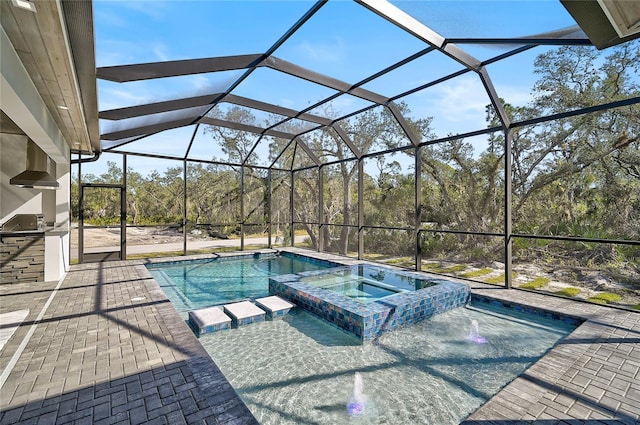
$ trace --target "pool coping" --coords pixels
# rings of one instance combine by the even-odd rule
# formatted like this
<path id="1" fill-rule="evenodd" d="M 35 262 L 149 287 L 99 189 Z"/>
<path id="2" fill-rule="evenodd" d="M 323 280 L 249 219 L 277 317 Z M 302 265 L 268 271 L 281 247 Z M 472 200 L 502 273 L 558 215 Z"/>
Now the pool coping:
<path id="1" fill-rule="evenodd" d="M 170 258 L 73 265 L 62 282 L 49 282 L 0 288 L 4 297 L 0 310 L 28 308 L 32 311 L 0 353 L 4 365 L 14 353 L 18 357 L 4 384 L 0 405 L 0 423 L 43 420 L 112 423 L 122 420 L 161 418 L 170 423 L 186 423 L 203 420 L 230 425 L 258 423 L 197 339 L 144 266 Z M 462 280 L 470 285 L 472 294 L 573 317 L 585 322 L 462 422 L 468 424 L 560 423 L 638 423 L 640 419 L 640 313 L 532 292 Z M 143 336 L 140 340 L 113 339 L 86 332 L 86 325 L 97 322 L 115 323 L 120 331 Z M 283 250 L 347 265 L 362 263 L 357 260 L 298 248 Z M 120 351 L 120 370 L 101 366 L 105 354 L 132 346 L 139 350 Z M 222 257 L 227 254 L 201 255 L 173 259 Z M 96 375 L 85 381 L 84 372 L 87 367 Z M 72 358 L 56 357 L 73 348 Z M 90 346 L 103 347 L 91 356 Z M 273 253 L 277 250 L 258 250 Z"/>

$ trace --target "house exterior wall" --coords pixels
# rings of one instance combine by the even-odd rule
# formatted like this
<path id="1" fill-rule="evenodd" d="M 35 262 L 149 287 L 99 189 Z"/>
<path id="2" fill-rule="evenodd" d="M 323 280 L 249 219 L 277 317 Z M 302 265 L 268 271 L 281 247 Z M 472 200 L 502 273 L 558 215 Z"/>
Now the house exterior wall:
<path id="1" fill-rule="evenodd" d="M 23 134 L 0 133 L 0 226 L 16 214 L 43 214 L 47 225 L 44 231 L 44 280 L 61 280 L 69 267 L 70 212 L 70 153 L 69 146 L 48 110 L 4 30 L 0 28 L 0 52 L 2 65 L 0 83 L 0 109 L 22 130 Z M 55 176 L 60 185 L 59 190 L 42 190 L 22 188 L 10 185 L 9 180 L 17 174 L 25 170 L 27 137 L 33 140 L 55 163 Z"/>

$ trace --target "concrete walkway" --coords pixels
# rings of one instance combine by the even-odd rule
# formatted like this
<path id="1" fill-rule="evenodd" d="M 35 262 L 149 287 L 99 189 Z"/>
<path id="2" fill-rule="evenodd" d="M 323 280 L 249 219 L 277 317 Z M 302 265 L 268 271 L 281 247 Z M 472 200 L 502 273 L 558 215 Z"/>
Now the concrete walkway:
<path id="1" fill-rule="evenodd" d="M 1 375 L 0 424 L 253 424 L 257 422 L 140 261 L 75 265 L 62 282 L 10 285 L 0 286 L 0 314 L 27 308 L 30 312 L 0 352 Z M 464 424 L 575 424 L 640 423 L 640 313 L 621 310 L 528 292 L 472 283 L 472 292 L 489 297 L 581 317 L 585 322 L 563 341 L 468 418 Z M 296 250 L 321 257 L 346 260 L 341 257 Z M 2 328 L 15 325 L 2 322 Z"/>

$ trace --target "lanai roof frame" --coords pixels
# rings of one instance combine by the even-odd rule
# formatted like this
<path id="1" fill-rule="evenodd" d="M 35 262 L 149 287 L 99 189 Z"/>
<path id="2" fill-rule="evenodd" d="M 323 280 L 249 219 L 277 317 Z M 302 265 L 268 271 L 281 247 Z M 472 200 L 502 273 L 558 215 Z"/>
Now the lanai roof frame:
<path id="1" fill-rule="evenodd" d="M 480 61 L 467 54 L 450 41 L 434 32 L 393 5 L 384 2 L 362 1 L 358 3 L 427 43 L 427 48 L 352 85 L 283 60 L 269 54 L 274 52 L 327 2 L 319 1 L 264 54 L 248 54 L 232 56 L 107 67 L 98 68 L 97 77 L 118 81 L 126 81 L 245 68 L 245 73 L 224 92 L 164 101 L 143 105 L 114 109 L 101 112 L 100 117 L 104 119 L 126 118 L 145 115 L 159 111 L 173 110 L 196 105 L 208 105 L 212 107 L 223 102 L 228 102 L 273 113 L 285 114 L 286 118 L 260 131 L 257 127 L 250 130 L 260 135 L 266 134 L 293 139 L 295 135 L 283 133 L 275 133 L 270 130 L 294 118 L 306 120 L 319 125 L 305 130 L 298 135 L 329 125 L 368 109 L 364 108 L 350 114 L 336 118 L 321 117 L 308 111 L 329 102 L 341 94 L 350 93 L 373 102 L 368 108 L 382 104 L 386 105 L 408 93 L 402 93 L 390 98 L 359 88 L 364 84 L 425 54 L 437 51 L 455 59 L 465 67 L 451 78 L 473 70 L 478 71 L 486 64 L 520 52 L 533 46 L 548 44 L 587 44 L 589 39 L 580 36 L 580 31 L 575 28 L 560 30 L 554 33 L 514 39 L 455 39 L 460 43 L 501 44 L 511 44 L 519 47 L 486 61 Z M 257 67 L 267 67 L 311 82 L 338 90 L 336 94 L 320 101 L 310 107 L 300 110 L 291 109 L 234 94 L 233 90 Z M 166 123 L 167 128 L 197 123 L 219 125 L 223 127 L 249 129 L 245 125 L 208 118 L 206 113 L 190 122 L 186 119 Z M 165 129 L 161 123 L 153 127 L 102 135 L 112 139 L 119 135 L 144 137 Z M 479 72 L 483 84 L 491 86 L 489 76 L 483 72 Z M 412 89 L 419 90 L 446 80 L 440 79 Z M 414 135 L 409 137 L 414 145 L 420 144 Z M 396 108 L 394 118 L 403 120 Z M 355 153 L 353 143 L 346 143 L 349 149 Z M 494 106 L 501 110 L 500 105 L 494 101 Z M 497 96 L 489 94 L 491 100 Z M 129 143 L 139 139 L 130 139 Z M 258 136 L 256 144 L 261 140 Z"/>

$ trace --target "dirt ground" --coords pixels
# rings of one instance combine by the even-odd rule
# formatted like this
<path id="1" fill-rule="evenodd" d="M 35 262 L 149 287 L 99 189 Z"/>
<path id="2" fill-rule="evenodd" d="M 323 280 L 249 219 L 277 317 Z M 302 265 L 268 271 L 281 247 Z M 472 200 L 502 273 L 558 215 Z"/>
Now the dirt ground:
<path id="1" fill-rule="evenodd" d="M 569 287 L 580 288 L 580 293 L 574 298 L 587 299 L 595 295 L 607 292 L 618 294 L 623 299 L 613 304 L 634 308 L 640 305 L 640 287 L 637 269 L 630 268 L 625 275 L 614 275 L 609 272 L 590 269 L 580 269 L 565 267 L 544 267 L 534 264 L 519 264 L 515 263 L 514 270 L 517 274 L 514 280 L 514 286 L 518 286 L 539 277 L 549 278 L 547 285 L 539 290 L 542 292 L 553 293 Z M 175 228 L 161 227 L 128 227 L 127 232 L 127 245 L 157 245 L 183 242 L 183 233 Z M 112 246 L 119 246 L 120 236 L 119 228 L 107 229 L 85 229 L 85 248 L 92 248 Z M 498 276 L 504 273 L 504 265 L 499 263 L 484 265 L 465 264 L 467 272 L 488 267 L 494 270 L 490 273 L 474 279 L 479 281 Z M 187 240 L 191 241 L 214 240 L 204 232 L 198 233 L 188 233 Z M 72 229 L 71 244 L 72 250 L 78 248 L 78 229 Z M 459 262 L 438 262 L 443 267 L 459 265 Z"/>
<path id="2" fill-rule="evenodd" d="M 150 245 L 172 243 L 178 243 L 183 241 L 183 234 L 175 229 L 164 227 L 129 227 L 127 230 L 127 244 L 134 245 Z M 84 246 L 88 248 L 92 248 L 116 246 L 120 244 L 120 228 L 86 228 L 85 233 Z M 78 248 L 78 228 L 73 228 L 71 236 L 71 248 Z M 200 240 L 202 236 L 188 235 L 188 240 Z"/>

